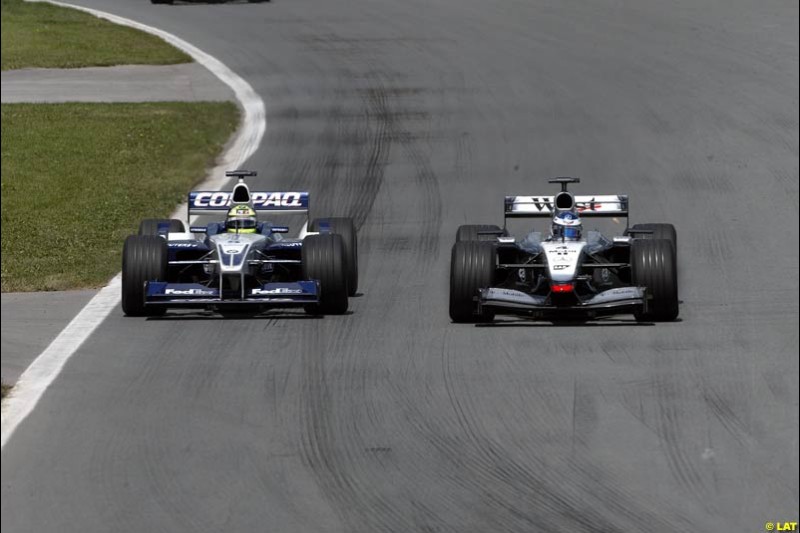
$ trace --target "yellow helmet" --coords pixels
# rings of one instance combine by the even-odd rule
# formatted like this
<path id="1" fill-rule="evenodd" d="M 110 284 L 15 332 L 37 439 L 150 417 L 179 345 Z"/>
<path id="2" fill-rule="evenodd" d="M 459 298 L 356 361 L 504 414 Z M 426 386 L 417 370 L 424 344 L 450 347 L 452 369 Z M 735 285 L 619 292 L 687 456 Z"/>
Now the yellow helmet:
<path id="1" fill-rule="evenodd" d="M 226 231 L 230 233 L 255 233 L 257 228 L 256 211 L 246 204 L 238 204 L 231 207 L 227 214 L 226 223 Z"/>

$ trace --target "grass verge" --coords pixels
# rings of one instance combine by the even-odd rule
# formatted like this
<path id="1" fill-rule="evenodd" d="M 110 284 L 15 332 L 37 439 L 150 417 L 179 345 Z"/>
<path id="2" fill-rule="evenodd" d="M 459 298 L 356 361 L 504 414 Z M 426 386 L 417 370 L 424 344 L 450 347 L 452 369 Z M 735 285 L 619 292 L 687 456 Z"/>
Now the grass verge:
<path id="1" fill-rule="evenodd" d="M 2 272 L 0 288 L 3 292 L 77 289 L 101 286 L 121 268 L 121 249 L 124 237 L 136 231 L 140 218 L 167 216 L 185 197 L 186 192 L 199 180 L 218 154 L 238 123 L 238 110 L 233 103 L 170 103 L 129 104 L 5 104 L 1 106 L 0 145 L 2 153 L 2 213 L 1 236 Z"/>
<path id="2" fill-rule="evenodd" d="M 0 39 L 2 43 L 2 53 L 0 60 L 2 70 L 26 68 L 72 68 L 92 66 L 107 66 L 123 64 L 172 64 L 190 62 L 190 57 L 157 37 L 134 29 L 114 24 L 86 13 L 45 3 L 31 3 L 20 0 L 1 0 Z"/>

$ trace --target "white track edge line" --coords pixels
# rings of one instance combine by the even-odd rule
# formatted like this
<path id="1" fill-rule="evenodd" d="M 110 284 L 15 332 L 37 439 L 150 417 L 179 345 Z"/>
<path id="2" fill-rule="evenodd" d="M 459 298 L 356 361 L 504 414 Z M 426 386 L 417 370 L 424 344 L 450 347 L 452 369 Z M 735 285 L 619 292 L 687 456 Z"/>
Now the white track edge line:
<path id="1" fill-rule="evenodd" d="M 2 438 L 0 449 L 4 448 L 18 426 L 33 410 L 46 390 L 59 374 L 67 361 L 119 303 L 121 296 L 121 274 L 117 274 L 107 285 L 99 291 L 21 375 L 8 397 L 2 401 Z M 45 2 L 86 12 L 118 24 L 135 28 L 160 37 L 172 45 L 188 54 L 232 89 L 243 111 L 243 119 L 235 137 L 219 160 L 219 165 L 211 171 L 201 186 L 205 188 L 221 188 L 228 180 L 224 177 L 224 170 L 239 167 L 256 151 L 266 131 L 266 114 L 264 102 L 248 83 L 219 60 L 176 36 L 160 29 L 102 11 L 53 0 L 27 0 L 37 2 Z M 185 205 L 177 208 L 176 213 L 185 212 Z"/>

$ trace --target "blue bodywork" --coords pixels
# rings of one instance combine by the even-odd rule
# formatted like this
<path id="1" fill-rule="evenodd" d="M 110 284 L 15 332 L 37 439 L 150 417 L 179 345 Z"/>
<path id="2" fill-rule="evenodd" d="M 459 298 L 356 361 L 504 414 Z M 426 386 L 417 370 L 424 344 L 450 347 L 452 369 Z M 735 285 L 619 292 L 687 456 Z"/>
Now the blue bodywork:
<path id="1" fill-rule="evenodd" d="M 192 233 L 205 233 L 204 240 L 189 237 L 170 240 L 168 224 L 160 234 L 167 240 L 168 270 L 166 280 L 151 280 L 146 282 L 145 305 L 176 307 L 208 307 L 252 305 L 266 307 L 289 307 L 320 303 L 320 291 L 318 281 L 303 279 L 302 258 L 302 240 L 283 238 L 288 228 L 261 221 L 255 234 L 226 234 L 224 223 L 214 222 L 204 227 L 192 227 Z"/>
<path id="2" fill-rule="evenodd" d="M 197 283 L 173 283 L 153 281 L 147 283 L 146 294 L 146 300 L 149 305 L 178 305 L 191 304 L 203 306 L 225 303 L 289 306 L 318 303 L 319 297 L 319 288 L 317 281 L 308 281 L 267 283 L 257 287 L 247 289 L 243 300 L 235 291 L 221 291 L 217 288 Z M 224 294 L 228 292 L 235 294 Z"/>

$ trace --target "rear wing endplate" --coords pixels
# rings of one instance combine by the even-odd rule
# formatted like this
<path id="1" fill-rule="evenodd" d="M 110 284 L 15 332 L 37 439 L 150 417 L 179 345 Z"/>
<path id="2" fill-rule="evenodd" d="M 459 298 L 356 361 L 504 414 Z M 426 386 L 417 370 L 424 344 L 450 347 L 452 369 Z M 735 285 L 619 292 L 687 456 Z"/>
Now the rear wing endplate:
<path id="1" fill-rule="evenodd" d="M 628 218 L 629 207 L 627 195 L 602 195 L 596 196 L 580 195 L 574 197 L 576 210 L 581 217 L 591 216 L 596 217 L 613 217 L 620 216 Z M 551 217 L 554 212 L 554 196 L 505 196 L 504 213 L 505 218 L 524 218 Z"/>

